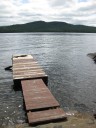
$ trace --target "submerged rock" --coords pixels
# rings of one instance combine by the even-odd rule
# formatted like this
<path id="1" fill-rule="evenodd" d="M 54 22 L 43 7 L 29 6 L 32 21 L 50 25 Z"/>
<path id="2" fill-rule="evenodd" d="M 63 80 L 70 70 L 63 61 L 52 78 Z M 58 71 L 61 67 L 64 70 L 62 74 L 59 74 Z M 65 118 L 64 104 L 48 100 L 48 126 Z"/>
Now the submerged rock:
<path id="1" fill-rule="evenodd" d="M 93 59 L 96 64 L 96 53 L 90 53 L 86 55 L 90 56 L 89 57 Z"/>

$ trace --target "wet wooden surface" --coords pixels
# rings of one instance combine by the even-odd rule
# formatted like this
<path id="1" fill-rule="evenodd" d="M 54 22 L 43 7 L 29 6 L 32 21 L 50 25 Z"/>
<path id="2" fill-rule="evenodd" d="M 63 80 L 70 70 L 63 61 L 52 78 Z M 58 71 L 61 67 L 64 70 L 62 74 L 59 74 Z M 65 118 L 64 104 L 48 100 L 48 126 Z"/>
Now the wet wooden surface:
<path id="1" fill-rule="evenodd" d="M 23 93 L 25 104 L 27 112 L 29 110 L 34 110 L 49 108 L 56 107 L 60 106 L 56 99 L 54 97 L 45 84 L 42 79 L 36 79 L 32 80 L 22 80 L 21 82 Z"/>
<path id="2" fill-rule="evenodd" d="M 63 119 L 67 119 L 66 118 L 64 111 L 60 108 L 56 108 L 58 109 L 53 109 L 42 111 L 33 112 L 29 112 L 27 113 L 29 122 L 29 124 L 33 124 L 40 123 L 48 122 L 54 120 L 58 120 L 59 118 L 59 120 Z"/>

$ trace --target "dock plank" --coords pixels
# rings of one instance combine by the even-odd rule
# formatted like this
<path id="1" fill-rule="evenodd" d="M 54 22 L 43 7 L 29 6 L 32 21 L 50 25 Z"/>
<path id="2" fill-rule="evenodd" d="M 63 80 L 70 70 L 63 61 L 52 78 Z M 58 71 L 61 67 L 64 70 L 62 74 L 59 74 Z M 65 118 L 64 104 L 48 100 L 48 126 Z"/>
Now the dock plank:
<path id="1" fill-rule="evenodd" d="M 48 76 L 44 74 L 36 74 L 30 75 L 26 74 L 28 75 L 23 75 L 19 76 L 21 75 L 17 76 L 13 76 L 14 81 L 15 80 L 19 80 L 20 78 L 20 80 L 24 79 L 28 79 L 33 78 L 31 79 L 39 78 L 37 79 L 41 78 L 45 78 L 43 77 L 47 78 Z"/>
<path id="2" fill-rule="evenodd" d="M 58 107 L 60 106 L 58 102 L 54 97 L 45 84 L 42 79 L 37 79 L 33 80 L 22 80 L 21 82 L 23 93 L 25 104 L 27 112 L 29 110 L 35 110 L 43 108 L 45 109 L 46 108 Z"/>
<path id="3" fill-rule="evenodd" d="M 15 71 L 14 75 L 20 75 L 29 74 L 33 74 L 44 73 L 45 74 L 44 70 L 43 72 L 42 69 L 37 69 L 39 70 L 28 70 L 28 73 L 27 70 L 18 72 L 19 71 Z"/>
<path id="4" fill-rule="evenodd" d="M 27 113 L 29 122 L 29 124 L 32 124 L 43 123 L 55 120 L 61 119 L 65 120 L 66 118 L 66 116 L 63 110 L 64 109 L 59 108 L 58 109 L 54 109 L 41 111 L 37 112 L 31 112 Z"/>

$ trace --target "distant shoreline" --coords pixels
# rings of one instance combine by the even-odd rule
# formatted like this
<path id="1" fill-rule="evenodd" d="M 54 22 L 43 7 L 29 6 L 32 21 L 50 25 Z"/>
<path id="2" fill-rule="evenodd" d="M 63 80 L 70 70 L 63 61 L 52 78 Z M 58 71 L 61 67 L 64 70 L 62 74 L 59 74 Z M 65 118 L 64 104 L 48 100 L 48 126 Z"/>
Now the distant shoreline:
<path id="1" fill-rule="evenodd" d="M 61 32 L 76 33 L 96 33 L 96 27 L 89 26 L 79 25 L 75 25 L 64 22 L 59 22 L 55 21 L 51 22 L 40 21 L 36 21 L 34 22 L 27 23 L 25 24 L 21 24 L 6 26 L 0 26 L 0 33 L 23 33 L 27 32 L 25 33 L 30 32 Z"/>

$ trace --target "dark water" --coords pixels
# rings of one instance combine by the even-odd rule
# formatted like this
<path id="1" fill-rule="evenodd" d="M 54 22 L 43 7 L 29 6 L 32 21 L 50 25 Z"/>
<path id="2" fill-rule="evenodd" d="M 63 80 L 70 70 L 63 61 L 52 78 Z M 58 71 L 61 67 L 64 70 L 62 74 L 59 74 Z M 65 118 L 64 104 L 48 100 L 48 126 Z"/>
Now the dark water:
<path id="1" fill-rule="evenodd" d="M 23 109 L 23 100 L 21 91 L 15 91 L 13 88 L 12 72 L 5 71 L 4 68 L 10 65 L 12 65 L 11 58 L 13 54 L 32 54 L 39 63 L 44 69 L 46 73 L 49 77 L 49 87 L 53 94 L 59 102 L 64 109 L 65 110 L 75 110 L 87 112 L 96 112 L 96 64 L 86 55 L 91 52 L 96 52 L 96 34 L 79 34 L 73 33 L 75 34 L 69 33 L 23 33 L 16 33 L 14 34 L 0 34 L 0 125 L 5 125 L 17 123 L 21 123 L 25 122 L 26 118 L 25 113 Z"/>

